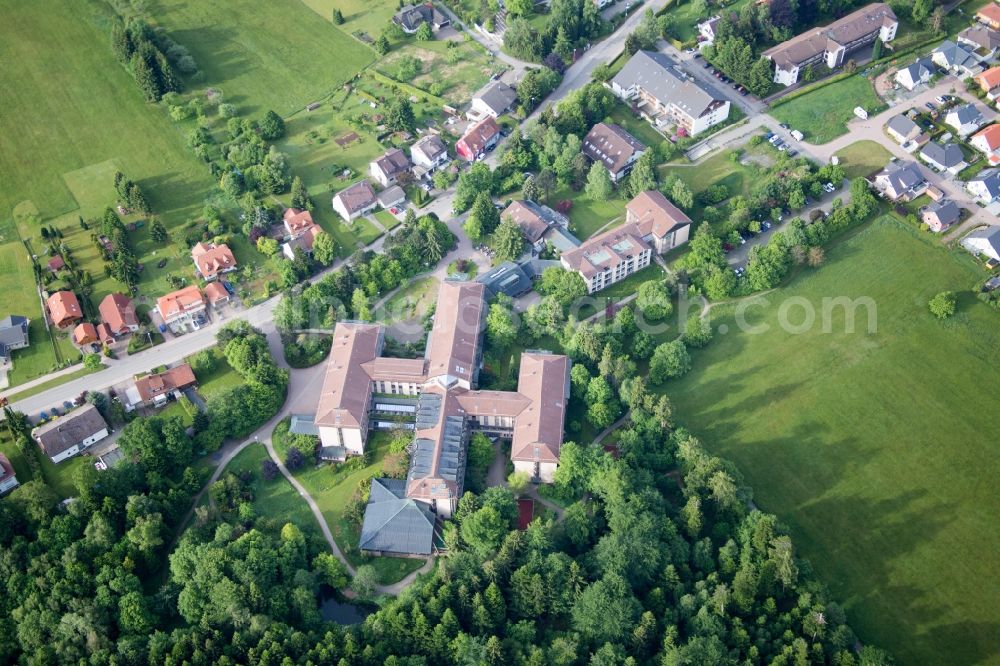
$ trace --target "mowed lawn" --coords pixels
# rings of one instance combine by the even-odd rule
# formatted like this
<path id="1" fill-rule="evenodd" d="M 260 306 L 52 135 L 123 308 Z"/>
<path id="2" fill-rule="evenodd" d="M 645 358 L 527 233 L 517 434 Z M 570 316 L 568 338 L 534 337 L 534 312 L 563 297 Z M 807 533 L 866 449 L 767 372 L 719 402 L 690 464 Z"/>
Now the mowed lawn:
<path id="1" fill-rule="evenodd" d="M 187 0 L 159 0 L 151 5 L 150 12 L 169 32 L 171 38 L 189 49 L 203 72 L 205 84 L 221 88 L 227 102 L 236 104 L 244 114 L 259 115 L 270 109 L 285 116 L 329 94 L 374 60 L 375 55 L 372 50 L 335 27 L 297 0 L 272 0 L 265 2 L 250 0 L 229 0 L 225 2 L 191 2 Z"/>
<path id="2" fill-rule="evenodd" d="M 892 156 L 882 145 L 874 141 L 864 140 L 851 144 L 837 153 L 841 165 L 844 169 L 847 178 L 852 179 L 865 177 L 876 171 L 884 168 Z"/>
<path id="3" fill-rule="evenodd" d="M 802 132 L 806 141 L 815 144 L 826 143 L 846 133 L 846 123 L 854 118 L 854 109 L 859 106 L 872 113 L 884 107 L 883 102 L 878 98 L 870 81 L 860 75 L 855 75 L 823 87 L 793 99 L 786 103 L 772 105 L 771 115 L 779 120 Z"/>
<path id="4" fill-rule="evenodd" d="M 196 214 L 214 183 L 207 169 L 185 145 L 182 134 L 163 113 L 146 103 L 131 77 L 113 57 L 105 28 L 108 18 L 99 3 L 64 3 L 48 0 L 26 3 L 15 0 L 0 0 L 0 61 L 9 64 L 0 68 L 0 135 L 5 140 L 0 156 L 0 219 L 8 218 L 16 205 L 30 199 L 43 221 L 78 210 L 79 205 L 70 186 L 86 190 L 86 183 L 65 181 L 79 170 L 113 160 L 115 165 L 139 183 L 154 209 L 170 227 Z M 52 44 L 73 44 L 71 57 L 64 49 L 52 48 Z M 28 289 L 32 283 L 19 283 L 16 287 Z"/>
<path id="5" fill-rule="evenodd" d="M 282 474 L 269 482 L 262 477 L 262 462 L 270 458 L 263 444 L 255 443 L 250 445 L 231 460 L 225 470 L 237 474 L 243 471 L 249 471 L 253 476 L 252 486 L 254 494 L 252 505 L 257 515 L 276 521 L 279 527 L 289 521 L 305 533 L 321 538 L 319 525 L 305 501 Z"/>
<path id="6" fill-rule="evenodd" d="M 765 297 L 769 305 L 747 309 L 746 322 L 770 326 L 764 334 L 737 333 L 733 313 L 713 318 L 713 328 L 724 323 L 730 331 L 693 355 L 693 371 L 681 381 L 665 384 L 680 423 L 693 430 L 711 450 L 735 461 L 755 490 L 757 504 L 790 525 L 800 551 L 847 609 L 851 623 L 863 641 L 882 644 L 906 664 L 950 664 L 995 663 L 1000 658 L 997 568 L 1000 564 L 1000 497 L 995 490 L 1000 468 L 1000 416 L 995 388 L 1000 359 L 1000 314 L 975 299 L 971 291 L 984 276 L 971 263 L 889 217 L 881 219 L 829 251 L 826 264 Z M 872 298 L 877 306 L 877 332 L 868 334 L 865 308 L 857 309 L 856 333 L 846 334 L 842 307 L 836 310 L 827 333 L 822 332 L 821 298 Z M 782 302 L 795 296 L 817 309 L 817 323 L 805 334 L 793 335 L 777 326 Z M 942 323 L 928 313 L 927 300 L 942 289 L 959 292 L 958 314 Z M 803 306 L 793 305 L 787 315 L 792 324 L 803 322 Z"/>

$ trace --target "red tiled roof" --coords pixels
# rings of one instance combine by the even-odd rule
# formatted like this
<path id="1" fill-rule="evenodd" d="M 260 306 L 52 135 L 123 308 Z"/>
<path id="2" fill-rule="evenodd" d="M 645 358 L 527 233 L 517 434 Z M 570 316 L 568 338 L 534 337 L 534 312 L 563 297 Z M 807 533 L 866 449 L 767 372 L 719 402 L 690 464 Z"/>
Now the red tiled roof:
<path id="1" fill-rule="evenodd" d="M 47 304 L 51 319 L 54 325 L 61 327 L 81 318 L 82 318 L 82 311 L 76 296 L 73 292 L 67 291 L 59 291 L 49 296 Z"/>
<path id="2" fill-rule="evenodd" d="M 80 345 L 87 344 L 95 342 L 99 339 L 96 327 L 91 323 L 85 322 L 78 325 L 73 332 L 73 339 L 75 344 Z"/>
<path id="3" fill-rule="evenodd" d="M 198 243 L 192 249 L 192 257 L 200 274 L 206 279 L 212 279 L 220 273 L 236 267 L 236 260 L 230 248 L 224 244 L 216 245 L 212 244 Z"/>
<path id="4" fill-rule="evenodd" d="M 106 296 L 99 305 L 101 320 L 107 324 L 114 333 L 121 334 L 127 332 L 130 328 L 138 325 L 138 320 L 133 303 L 129 297 L 120 293 L 113 293 Z"/>
<path id="5" fill-rule="evenodd" d="M 223 285 L 217 282 L 213 282 L 205 286 L 204 293 L 210 303 L 214 304 L 221 300 L 229 299 L 229 294 Z"/>
<path id="6" fill-rule="evenodd" d="M 302 210 L 294 208 L 289 208 L 284 211 L 283 220 L 285 226 L 288 233 L 294 236 L 307 229 L 315 224 L 310 212 L 307 210 Z"/>
<path id="7" fill-rule="evenodd" d="M 192 385 L 197 381 L 190 364 L 185 363 L 160 373 L 149 375 L 135 379 L 136 388 L 143 402 L 147 402 L 159 394 L 182 389 Z"/>
<path id="8" fill-rule="evenodd" d="M 988 91 L 1000 86 L 1000 67 L 993 67 L 983 72 L 976 76 L 976 80 L 984 91 Z"/>
<path id="9" fill-rule="evenodd" d="M 190 285 L 179 290 L 175 291 L 157 299 L 157 308 L 160 314 L 164 319 L 168 319 L 190 309 L 195 309 L 199 304 L 203 304 L 203 294 L 197 285 Z"/>
<path id="10" fill-rule="evenodd" d="M 989 151 L 993 151 L 1000 147 L 1000 124 L 993 124 L 976 133 L 972 136 L 972 140 L 980 138 L 984 141 Z"/>

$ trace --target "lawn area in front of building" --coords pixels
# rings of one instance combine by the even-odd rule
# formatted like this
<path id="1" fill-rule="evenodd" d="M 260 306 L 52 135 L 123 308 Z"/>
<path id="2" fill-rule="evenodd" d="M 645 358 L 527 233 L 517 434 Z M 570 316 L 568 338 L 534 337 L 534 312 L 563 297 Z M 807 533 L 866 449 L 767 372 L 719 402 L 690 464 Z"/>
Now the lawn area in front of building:
<path id="1" fill-rule="evenodd" d="M 865 177 L 876 171 L 884 168 L 892 156 L 882 145 L 874 141 L 864 140 L 849 145 L 837 153 L 840 163 L 843 167 L 847 178 L 852 179 Z"/>
<path id="2" fill-rule="evenodd" d="M 741 333 L 732 309 L 713 312 L 713 328 L 727 326 L 704 351 L 693 351 L 693 369 L 685 378 L 662 386 L 673 402 L 678 423 L 702 437 L 707 448 L 734 461 L 755 491 L 755 503 L 790 525 L 797 546 L 848 611 L 848 619 L 861 638 L 887 648 L 902 663 L 985 663 L 995 658 L 1000 614 L 996 605 L 995 571 L 1000 563 L 1000 533 L 995 528 L 1000 499 L 993 489 L 1000 470 L 996 435 L 1000 420 L 992 387 L 996 368 L 1000 366 L 1000 315 L 976 299 L 973 291 L 983 273 L 919 232 L 885 216 L 828 250 L 826 266 L 803 274 L 744 312 L 747 324 L 770 327 L 759 334 Z M 848 334 L 843 307 L 837 307 L 823 326 L 822 298 L 872 298 L 877 312 L 877 332 L 868 333 L 866 308 L 858 308 L 854 332 Z M 958 293 L 958 314 L 942 322 L 930 315 L 927 300 L 944 289 Z M 817 312 L 816 322 L 805 333 L 795 334 L 778 326 L 780 312 L 794 325 L 803 322 L 805 302 Z"/>
<path id="3" fill-rule="evenodd" d="M 215 358 L 215 364 L 210 372 L 196 373 L 198 392 L 206 401 L 242 383 L 243 379 L 232 369 L 220 348 L 210 348 L 210 352 Z"/>
<path id="4" fill-rule="evenodd" d="M 885 108 L 885 104 L 878 98 L 870 81 L 859 74 L 835 82 L 794 98 L 784 103 L 777 103 L 771 106 L 771 115 L 781 122 L 789 124 L 792 128 L 802 132 L 806 141 L 813 144 L 821 144 L 826 143 L 846 133 L 846 123 L 855 117 L 854 109 L 860 106 L 873 115 Z"/>
<path id="5" fill-rule="evenodd" d="M 433 305 L 437 297 L 440 281 L 432 275 L 409 282 L 398 290 L 383 306 L 383 312 L 375 313 L 380 320 L 387 324 L 407 320 L 425 315 Z"/>
<path id="6" fill-rule="evenodd" d="M 371 432 L 365 448 L 370 454 L 370 462 L 366 467 L 354 468 L 352 464 L 307 464 L 293 474 L 317 503 L 340 549 L 354 567 L 369 563 L 375 568 L 380 584 L 390 584 L 401 579 L 424 564 L 424 560 L 417 558 L 373 557 L 362 554 L 358 547 L 360 529 L 344 517 L 344 510 L 362 481 L 381 476 L 382 462 L 387 452 L 389 436 L 386 432 Z M 275 427 L 273 442 L 277 454 L 284 460 L 288 450 L 285 440 L 289 422 L 287 418 Z"/>
<path id="7" fill-rule="evenodd" d="M 754 167 L 744 165 L 732 159 L 728 150 L 722 150 L 698 163 L 670 163 L 660 166 L 661 181 L 675 173 L 696 195 L 711 186 L 720 184 L 726 186 L 731 196 L 748 194 L 752 184 Z"/>

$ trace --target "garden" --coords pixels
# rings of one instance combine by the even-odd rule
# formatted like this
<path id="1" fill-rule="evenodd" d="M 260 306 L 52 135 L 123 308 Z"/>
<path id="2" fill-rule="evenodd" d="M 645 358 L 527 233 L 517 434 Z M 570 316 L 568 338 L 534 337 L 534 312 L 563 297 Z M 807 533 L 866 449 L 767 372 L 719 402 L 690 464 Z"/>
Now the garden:
<path id="1" fill-rule="evenodd" d="M 853 75 L 784 101 L 780 100 L 772 105 L 771 114 L 778 120 L 803 133 L 805 140 L 813 144 L 824 144 L 846 133 L 848 122 L 856 117 L 853 110 L 857 107 L 863 107 L 871 116 L 887 108 L 876 94 L 872 82 L 861 75 Z"/>

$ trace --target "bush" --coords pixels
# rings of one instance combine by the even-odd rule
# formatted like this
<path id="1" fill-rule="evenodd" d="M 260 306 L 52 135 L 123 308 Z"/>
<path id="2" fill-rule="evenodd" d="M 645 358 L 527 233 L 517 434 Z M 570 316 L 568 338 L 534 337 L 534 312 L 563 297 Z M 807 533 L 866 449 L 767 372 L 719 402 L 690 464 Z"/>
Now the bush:
<path id="1" fill-rule="evenodd" d="M 930 311 L 939 319 L 946 319 L 954 315 L 956 308 L 956 299 L 954 293 L 949 291 L 945 291 L 939 293 L 930 300 L 928 304 Z"/>
<path id="2" fill-rule="evenodd" d="M 328 355 L 331 345 L 331 337 L 324 335 L 300 335 L 293 341 L 286 342 L 283 347 L 286 361 L 293 368 L 299 369 L 313 366 L 323 361 Z"/>
<path id="3" fill-rule="evenodd" d="M 279 469 L 276 463 L 269 458 L 262 461 L 262 476 L 266 481 L 270 481 L 276 478 L 279 473 Z"/>

